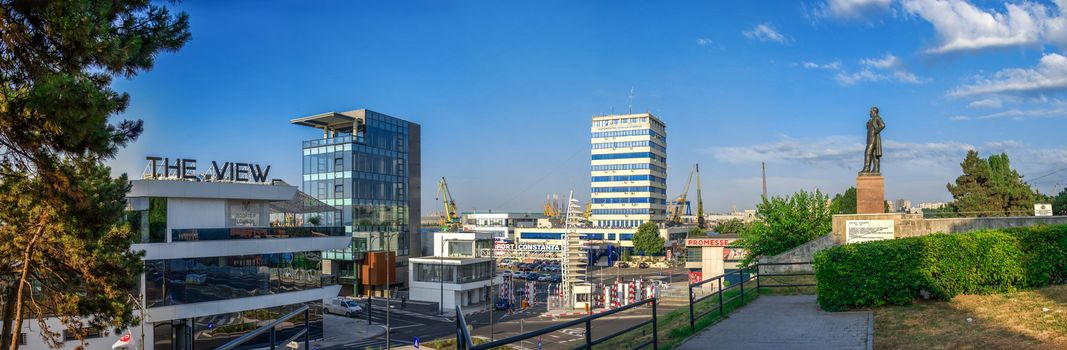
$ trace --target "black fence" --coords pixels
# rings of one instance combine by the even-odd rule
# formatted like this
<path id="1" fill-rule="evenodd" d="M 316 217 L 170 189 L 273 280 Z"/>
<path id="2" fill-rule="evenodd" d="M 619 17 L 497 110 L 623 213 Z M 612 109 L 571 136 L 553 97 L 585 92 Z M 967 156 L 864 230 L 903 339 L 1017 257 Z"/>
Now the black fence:
<path id="1" fill-rule="evenodd" d="M 755 288 L 757 293 L 763 288 L 798 287 L 804 287 L 815 286 L 815 284 L 806 284 L 767 283 L 770 281 L 762 281 L 764 277 L 809 276 L 815 276 L 813 271 L 764 273 L 763 270 L 771 266 L 811 265 L 811 262 L 789 262 L 785 263 L 759 263 L 720 275 L 711 277 L 700 282 L 688 284 L 690 330 L 696 332 L 696 321 L 716 312 L 720 317 L 725 315 L 725 305 L 739 298 L 743 301 L 745 294 L 745 283 L 749 284 L 749 291 L 753 288 L 753 279 L 755 283 Z M 708 299 L 717 297 L 718 301 L 716 305 L 706 311 L 697 314 L 695 304 Z M 710 287 L 716 290 L 699 298 L 694 298 L 694 288 L 702 288 L 709 283 L 715 283 Z M 724 298 L 725 292 L 736 288 L 740 290 L 738 294 L 728 298 Z M 738 277 L 734 280 L 740 282 L 724 286 L 729 277 L 734 275 Z"/>
<path id="2" fill-rule="evenodd" d="M 590 349 L 594 346 L 642 327 L 651 324 L 652 328 L 651 339 L 644 342 L 632 345 L 631 349 L 640 349 L 650 346 L 654 350 L 658 349 L 657 322 L 657 298 L 650 298 L 626 305 L 615 309 L 595 314 L 549 327 L 503 339 L 478 345 L 474 345 L 460 306 L 456 306 L 456 350 L 485 350 L 514 343 L 577 325 L 583 324 L 585 329 L 585 340 L 584 344 L 574 349 Z M 651 318 L 647 320 L 606 336 L 595 339 L 592 336 L 592 321 L 647 304 L 651 306 Z"/>
<path id="3" fill-rule="evenodd" d="M 248 342 L 253 340 L 258 336 L 264 333 L 269 334 L 269 350 L 276 350 L 279 346 L 284 347 L 289 343 L 298 341 L 302 336 L 303 340 L 303 349 L 309 349 L 310 341 L 309 308 L 306 304 L 289 313 L 278 318 L 271 322 L 220 346 L 215 350 L 229 350 L 234 349 Z M 279 342 L 275 328 L 280 324 L 303 314 L 304 325 L 303 329 L 290 337 Z"/>

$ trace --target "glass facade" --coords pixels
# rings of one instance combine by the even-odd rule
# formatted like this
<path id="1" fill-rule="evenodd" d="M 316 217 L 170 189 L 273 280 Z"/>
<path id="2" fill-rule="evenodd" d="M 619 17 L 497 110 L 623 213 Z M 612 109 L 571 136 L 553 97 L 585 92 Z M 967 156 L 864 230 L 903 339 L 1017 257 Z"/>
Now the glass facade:
<path id="1" fill-rule="evenodd" d="M 471 264 L 459 265 L 447 265 L 420 263 L 413 264 L 414 281 L 423 282 L 442 282 L 442 276 L 445 283 L 465 283 L 488 280 L 494 275 L 494 265 L 492 261 L 485 261 Z"/>
<path id="2" fill-rule="evenodd" d="M 158 260 L 145 260 L 145 300 L 148 307 L 175 305 L 256 296 L 304 290 L 322 287 L 320 252 L 285 253 Z"/>
<path id="3" fill-rule="evenodd" d="M 330 260 L 354 260 L 353 252 L 364 252 L 370 250 L 394 250 L 400 257 L 409 255 L 410 230 L 409 175 L 408 171 L 412 140 L 408 122 L 368 110 L 366 114 L 365 125 L 362 129 L 343 132 L 321 140 L 311 140 L 303 143 L 303 191 L 319 200 L 342 209 L 336 217 L 323 217 L 325 225 L 345 226 L 347 232 L 353 233 L 353 246 L 347 249 L 324 252 L 324 258 Z"/>

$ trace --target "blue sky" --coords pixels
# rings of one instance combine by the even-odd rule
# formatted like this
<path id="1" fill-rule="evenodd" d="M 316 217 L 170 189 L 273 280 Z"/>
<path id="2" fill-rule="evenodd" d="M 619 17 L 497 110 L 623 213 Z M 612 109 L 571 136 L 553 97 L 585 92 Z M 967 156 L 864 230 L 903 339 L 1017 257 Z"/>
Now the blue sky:
<path id="1" fill-rule="evenodd" d="M 751 208 L 760 196 L 760 161 L 767 161 L 769 192 L 777 195 L 818 188 L 833 195 L 851 186 L 862 161 L 862 144 L 868 107 L 878 105 L 887 124 L 883 162 L 887 196 L 920 202 L 950 200 L 944 184 L 954 180 L 966 149 L 1008 153 L 1016 167 L 1044 193 L 1061 190 L 1067 182 L 1067 157 L 1062 135 L 1067 122 L 1067 1 L 832 0 L 800 2 L 765 1 L 725 2 L 490 2 L 183 2 L 177 7 L 190 14 L 193 40 L 180 51 L 161 55 L 152 71 L 114 85 L 133 96 L 125 117 L 145 120 L 146 133 L 111 162 L 115 172 L 142 173 L 147 155 L 272 164 L 271 175 L 297 184 L 300 176 L 300 141 L 317 137 L 316 131 L 288 124 L 289 119 L 325 112 L 365 108 L 414 121 L 423 127 L 423 213 L 438 209 L 434 196 L 437 178 L 446 176 L 461 210 L 539 210 L 546 194 L 573 191 L 585 202 L 589 192 L 589 129 L 592 115 L 627 112 L 633 88 L 632 111 L 654 113 L 668 124 L 669 195 L 677 195 L 692 163 L 701 163 L 704 204 L 709 211 Z"/>

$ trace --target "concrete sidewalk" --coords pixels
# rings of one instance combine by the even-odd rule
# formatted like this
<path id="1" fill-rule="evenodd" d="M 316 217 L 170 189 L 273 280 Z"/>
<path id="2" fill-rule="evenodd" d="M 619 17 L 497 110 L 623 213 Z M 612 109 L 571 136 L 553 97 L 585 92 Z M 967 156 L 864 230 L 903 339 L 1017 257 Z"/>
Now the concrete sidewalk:
<path id="1" fill-rule="evenodd" d="M 701 331 L 681 345 L 678 349 L 692 350 L 714 348 L 742 348 L 747 350 L 768 349 L 871 349 L 873 340 L 873 315 L 870 311 L 858 312 L 825 312 L 818 308 L 815 296 L 761 296 L 754 301 L 731 314 L 727 319 Z"/>

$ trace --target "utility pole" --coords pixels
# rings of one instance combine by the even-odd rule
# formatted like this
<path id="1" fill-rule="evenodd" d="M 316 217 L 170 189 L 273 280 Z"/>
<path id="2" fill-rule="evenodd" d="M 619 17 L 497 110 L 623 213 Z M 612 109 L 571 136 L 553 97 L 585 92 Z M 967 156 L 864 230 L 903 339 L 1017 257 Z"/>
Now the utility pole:
<path id="1" fill-rule="evenodd" d="M 391 260 L 389 254 L 390 252 L 389 247 L 391 238 L 385 241 L 385 252 L 386 262 L 390 265 L 386 269 L 386 321 L 387 321 L 386 328 L 386 349 L 391 348 L 390 343 L 391 326 L 390 319 L 391 300 L 393 295 L 390 282 L 391 280 L 391 270 L 395 269 L 395 262 Z M 386 233 L 380 232 L 380 237 Z"/>

